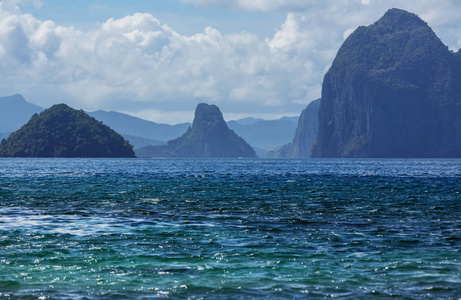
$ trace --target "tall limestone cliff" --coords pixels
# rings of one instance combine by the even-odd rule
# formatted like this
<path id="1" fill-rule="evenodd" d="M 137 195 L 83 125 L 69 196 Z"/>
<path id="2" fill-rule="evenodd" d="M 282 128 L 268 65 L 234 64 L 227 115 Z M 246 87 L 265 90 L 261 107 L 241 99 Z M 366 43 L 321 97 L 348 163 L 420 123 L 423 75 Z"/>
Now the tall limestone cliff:
<path id="1" fill-rule="evenodd" d="M 0 157 L 122 157 L 126 158 L 134 157 L 134 153 L 130 144 L 120 135 L 105 125 L 86 114 L 85 112 L 73 109 L 64 104 L 57 104 L 39 114 L 34 114 L 28 122 L 18 130 L 12 133 L 8 138 L 0 143 Z"/>
<path id="2" fill-rule="evenodd" d="M 302 112 L 299 119 L 298 124 L 295 135 L 291 143 L 287 144 L 283 146 L 275 153 L 270 155 L 271 157 L 280 158 L 309 158 L 311 154 L 311 149 L 316 140 L 318 131 L 318 114 L 320 103 L 320 99 L 311 102 Z"/>
<path id="3" fill-rule="evenodd" d="M 416 15 L 399 9 L 390 9 L 378 22 L 366 27 L 360 27 L 344 42 L 324 79 L 319 114 L 319 134 L 312 153 L 313 157 L 461 157 L 461 58 L 459 53 L 453 53 L 444 45 L 427 24 Z"/>
<path id="4" fill-rule="evenodd" d="M 192 125 L 185 134 L 178 138 L 170 141 L 166 145 L 160 146 L 149 146 L 136 150 L 137 157 L 186 157 L 209 158 L 232 158 L 243 157 L 252 158 L 256 157 L 255 150 L 233 131 L 229 129 L 219 109 L 216 105 L 210 105 L 202 103 L 197 106 L 195 113 L 195 117 Z"/>

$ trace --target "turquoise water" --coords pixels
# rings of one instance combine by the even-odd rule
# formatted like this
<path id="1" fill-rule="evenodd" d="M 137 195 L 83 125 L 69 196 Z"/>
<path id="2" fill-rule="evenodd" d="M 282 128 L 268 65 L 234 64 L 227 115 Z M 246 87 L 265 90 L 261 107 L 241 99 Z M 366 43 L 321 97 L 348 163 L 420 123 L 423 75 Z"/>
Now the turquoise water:
<path id="1" fill-rule="evenodd" d="M 336 297 L 353 299 L 362 298 L 460 298 L 461 291 L 461 160 L 207 160 L 75 159 L 0 159 L 0 299 L 104 299 L 207 298 L 236 299 L 259 298 L 284 299 Z"/>

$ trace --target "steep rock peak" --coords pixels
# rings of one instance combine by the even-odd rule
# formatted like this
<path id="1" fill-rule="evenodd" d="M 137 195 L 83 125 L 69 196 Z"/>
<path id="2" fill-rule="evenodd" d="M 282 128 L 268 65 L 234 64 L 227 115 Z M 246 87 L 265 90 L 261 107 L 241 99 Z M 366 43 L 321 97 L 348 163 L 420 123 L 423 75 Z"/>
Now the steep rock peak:
<path id="1" fill-rule="evenodd" d="M 138 150 L 137 153 L 140 157 L 207 157 L 213 158 L 224 157 L 228 158 L 237 157 L 256 157 L 254 149 L 233 131 L 229 129 L 219 109 L 216 105 L 209 105 L 201 102 L 197 107 L 195 113 L 195 118 L 192 125 L 185 134 L 178 138 L 170 141 L 165 146 L 149 146 Z"/>
<path id="2" fill-rule="evenodd" d="M 358 75 L 363 76 L 367 75 L 391 83 L 398 77 L 391 74 L 395 71 L 415 69 L 415 65 L 425 66 L 426 72 L 417 71 L 415 75 L 407 77 L 419 80 L 423 73 L 436 73 L 439 68 L 433 58 L 446 57 L 452 55 L 449 50 L 426 23 L 416 15 L 399 9 L 391 9 L 380 19 L 372 25 L 360 27 L 349 36 L 339 50 L 330 70 L 334 73 L 341 74 L 351 79 Z M 443 64 L 453 64 L 447 60 Z M 418 81 L 416 85 L 422 85 Z"/>
<path id="3" fill-rule="evenodd" d="M 374 25 L 384 29 L 385 27 L 389 31 L 394 31 L 409 30 L 418 28 L 423 27 L 429 27 L 427 23 L 420 18 L 416 14 L 405 11 L 405 10 L 394 8 L 387 11 L 384 16 L 379 19 Z"/>
<path id="4" fill-rule="evenodd" d="M 372 25 L 359 28 L 351 34 L 341 47 L 330 69 L 325 76 L 322 88 L 322 98 L 319 111 L 319 133 L 312 153 L 314 157 L 461 157 L 461 125 L 460 120 L 461 78 L 459 58 L 447 48 L 427 24 L 416 15 L 399 9 L 392 9 Z"/>
<path id="5" fill-rule="evenodd" d="M 225 124 L 222 114 L 218 107 L 215 105 L 211 105 L 204 103 L 199 103 L 195 111 L 195 116 L 193 124 L 193 127 L 201 126 L 205 125 L 205 126 Z"/>

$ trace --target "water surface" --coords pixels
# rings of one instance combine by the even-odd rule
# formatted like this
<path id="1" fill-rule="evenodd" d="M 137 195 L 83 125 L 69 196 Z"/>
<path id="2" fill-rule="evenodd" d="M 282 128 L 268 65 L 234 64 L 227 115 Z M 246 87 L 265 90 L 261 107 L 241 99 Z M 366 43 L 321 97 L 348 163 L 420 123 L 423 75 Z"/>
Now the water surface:
<path id="1" fill-rule="evenodd" d="M 162 298 L 319 298 L 330 297 L 351 298 L 458 298 L 461 294 L 461 160 L 209 160 L 75 159 L 0 159 L 0 299 L 139 299 Z"/>

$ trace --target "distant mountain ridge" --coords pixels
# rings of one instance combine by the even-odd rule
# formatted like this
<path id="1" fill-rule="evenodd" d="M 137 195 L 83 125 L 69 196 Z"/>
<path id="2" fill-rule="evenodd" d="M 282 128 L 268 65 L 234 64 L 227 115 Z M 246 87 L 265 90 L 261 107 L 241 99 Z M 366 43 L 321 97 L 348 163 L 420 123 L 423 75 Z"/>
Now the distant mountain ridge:
<path id="1" fill-rule="evenodd" d="M 92 116 L 106 124 L 129 139 L 129 137 L 143 138 L 152 140 L 152 145 L 157 145 L 176 138 L 185 133 L 192 123 L 184 123 L 173 125 L 165 124 L 161 124 L 145 120 L 122 113 L 116 112 L 96 111 L 88 113 Z M 264 149 L 274 147 L 278 147 L 290 141 L 293 137 L 296 130 L 298 117 L 283 117 L 277 120 L 266 120 L 248 117 L 250 118 L 246 118 L 227 122 L 228 126 L 254 147 Z M 134 143 L 136 148 L 140 148 L 137 143 Z"/>
<path id="2" fill-rule="evenodd" d="M 160 146 L 149 146 L 137 150 L 135 154 L 139 157 L 185 157 L 208 158 L 234 158 L 243 157 L 252 158 L 257 157 L 252 147 L 227 126 L 219 109 L 216 105 L 209 105 L 201 102 L 196 108 L 194 121 L 192 125 L 185 134 L 178 138 L 170 141 L 166 145 Z"/>
<path id="3" fill-rule="evenodd" d="M 191 124 L 189 123 L 184 123 L 173 125 L 156 123 L 122 113 L 110 111 L 104 111 L 100 110 L 87 113 L 107 125 L 121 134 L 125 136 L 139 137 L 156 141 L 156 143 L 163 141 L 165 142 L 178 137 L 184 133 L 188 129 Z"/>
<path id="4" fill-rule="evenodd" d="M 98 110 L 100 111 L 88 112 L 88 114 L 107 125 L 122 135 L 132 143 L 136 149 L 144 147 L 148 145 L 161 145 L 184 134 L 192 123 L 184 123 L 173 125 L 156 123 L 118 112 Z M 296 130 L 298 117 L 283 117 L 277 120 L 267 120 L 249 117 L 241 119 L 227 122 L 228 126 L 255 148 L 263 158 L 266 154 L 266 149 L 271 148 L 276 148 L 291 141 Z M 0 139 L 7 138 L 10 133 L 18 129 L 27 122 L 34 113 L 38 113 L 44 110 L 44 108 L 28 102 L 20 95 L 0 98 Z"/>
<path id="5" fill-rule="evenodd" d="M 27 123 L 32 115 L 36 113 L 39 113 L 45 109 L 34 104 L 27 102 L 22 95 L 17 94 L 12 96 L 0 97 L 0 134 L 7 135 L 12 132 L 18 130 L 22 126 Z"/>
<path id="6" fill-rule="evenodd" d="M 312 145 L 316 142 L 318 131 L 318 113 L 321 99 L 318 99 L 313 101 L 302 111 L 294 137 L 291 143 L 285 145 L 273 153 L 268 154 L 270 157 L 279 158 L 310 158 Z"/>
<path id="7" fill-rule="evenodd" d="M 264 119 L 259 118 L 247 117 L 245 118 L 244 118 L 236 120 L 232 120 L 228 122 L 237 122 L 238 124 L 246 126 L 247 125 L 251 125 L 259 121 L 264 121 Z"/>
<path id="8" fill-rule="evenodd" d="M 245 123 L 249 125 L 243 125 L 238 121 L 231 121 L 227 122 L 228 126 L 254 147 L 264 149 L 280 147 L 282 145 L 291 142 L 296 130 L 298 117 L 290 118 L 285 117 L 277 120 L 257 120 L 251 123 Z"/>
<path id="9" fill-rule="evenodd" d="M 0 143 L 0 156 L 5 157 L 117 157 L 130 158 L 135 156 L 131 146 L 123 137 L 107 126 L 98 121 L 81 110 L 75 110 L 64 104 L 57 104 L 39 114 L 34 114 L 28 122 L 18 130 L 14 132 L 5 140 Z"/>

